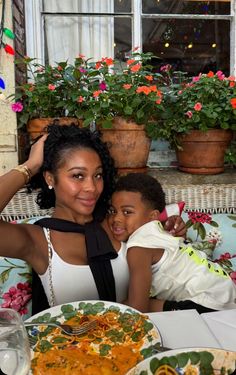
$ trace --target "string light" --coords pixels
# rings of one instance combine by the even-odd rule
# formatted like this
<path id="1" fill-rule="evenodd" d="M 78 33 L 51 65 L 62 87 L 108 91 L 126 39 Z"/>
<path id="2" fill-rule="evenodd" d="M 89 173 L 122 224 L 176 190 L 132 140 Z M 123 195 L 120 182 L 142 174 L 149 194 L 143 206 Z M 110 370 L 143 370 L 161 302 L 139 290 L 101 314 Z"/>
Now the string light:
<path id="1" fill-rule="evenodd" d="M 190 49 L 194 46 L 193 45 L 191 42 L 188 46 L 189 50 Z"/>
<path id="2" fill-rule="evenodd" d="M 216 46 L 216 43 L 213 43 L 212 46 L 212 48 L 216 48 L 217 44 Z"/>
<path id="3" fill-rule="evenodd" d="M 167 42 L 163 45 L 167 48 L 169 47 L 169 43 Z"/>
<path id="4" fill-rule="evenodd" d="M 15 38 L 15 34 L 9 29 L 4 27 L 5 6 L 5 0 L 2 0 L 2 14 L 0 26 L 0 48 L 4 48 L 5 52 L 11 55 L 14 55 L 15 53 L 14 49 L 8 44 L 3 41 L 3 36 L 4 36 L 10 39 L 14 39 Z"/>
<path id="5" fill-rule="evenodd" d="M 6 38 L 4 37 L 11 39 L 12 41 L 15 37 L 15 34 L 8 28 L 4 27 L 5 6 L 5 0 L 2 0 L 2 10 L 0 26 L 0 48 L 4 48 L 4 49 L 7 54 L 14 55 L 15 53 L 13 47 L 3 41 L 3 37 Z M 5 90 L 6 86 L 3 78 L 1 76 L 0 78 L 0 89 Z M 0 92 L 1 97 L 1 101 L 5 100 L 5 95 Z"/>

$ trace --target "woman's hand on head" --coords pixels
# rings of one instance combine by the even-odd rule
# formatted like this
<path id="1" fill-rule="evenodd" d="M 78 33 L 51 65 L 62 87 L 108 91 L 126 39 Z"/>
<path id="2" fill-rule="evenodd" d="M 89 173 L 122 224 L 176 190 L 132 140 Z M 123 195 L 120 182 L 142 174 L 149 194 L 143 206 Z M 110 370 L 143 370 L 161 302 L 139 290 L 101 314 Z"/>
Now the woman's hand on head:
<path id="1" fill-rule="evenodd" d="M 32 145 L 28 159 L 24 164 L 29 168 L 32 173 L 32 175 L 35 175 L 39 170 L 43 163 L 44 151 L 44 143 L 47 138 L 48 134 L 45 134 L 40 138 Z"/>
<path id="2" fill-rule="evenodd" d="M 167 220 L 164 225 L 164 229 L 174 236 L 186 238 L 187 229 L 186 225 L 181 216 L 175 215 L 171 215 Z"/>

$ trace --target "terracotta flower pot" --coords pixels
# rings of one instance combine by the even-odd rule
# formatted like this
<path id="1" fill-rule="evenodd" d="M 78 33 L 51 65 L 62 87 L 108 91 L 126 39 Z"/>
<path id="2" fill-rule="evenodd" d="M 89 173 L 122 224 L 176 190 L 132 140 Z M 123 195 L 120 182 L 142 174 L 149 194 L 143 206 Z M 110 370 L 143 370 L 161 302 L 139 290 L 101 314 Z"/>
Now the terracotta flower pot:
<path id="1" fill-rule="evenodd" d="M 60 117 L 58 118 L 38 118 L 30 120 L 27 124 L 27 131 L 30 135 L 30 139 L 33 140 L 45 132 L 47 126 L 53 122 L 55 120 L 57 120 L 59 125 L 70 125 L 72 122 L 76 124 L 79 124 L 79 120 L 77 118 L 71 117 Z"/>
<path id="2" fill-rule="evenodd" d="M 228 147 L 232 138 L 233 134 L 231 130 L 217 129 L 212 129 L 205 132 L 202 132 L 198 130 L 194 130 L 187 134 L 178 136 L 178 141 L 182 149 L 176 149 L 176 153 L 178 162 L 178 167 L 181 171 L 193 174 L 202 174 L 209 175 L 222 173 L 224 170 L 224 157 L 226 148 Z"/>
<path id="3" fill-rule="evenodd" d="M 134 122 L 128 121 L 120 117 L 116 117 L 113 121 L 113 127 L 110 129 L 105 129 L 99 128 L 102 134 L 102 138 L 108 145 L 111 154 L 115 162 L 115 166 L 118 168 L 118 173 L 121 174 L 131 172 L 145 172 L 147 169 L 146 163 L 147 164 L 151 142 L 151 140 L 146 134 L 144 125 L 138 125 Z"/>

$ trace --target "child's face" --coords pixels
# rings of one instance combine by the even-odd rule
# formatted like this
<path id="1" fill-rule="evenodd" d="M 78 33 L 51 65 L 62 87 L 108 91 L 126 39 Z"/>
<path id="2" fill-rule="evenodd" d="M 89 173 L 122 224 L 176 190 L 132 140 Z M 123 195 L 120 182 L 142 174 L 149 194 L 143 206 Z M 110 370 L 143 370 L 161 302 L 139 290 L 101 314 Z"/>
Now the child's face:
<path id="1" fill-rule="evenodd" d="M 113 235 L 116 240 L 121 241 L 127 241 L 128 237 L 137 229 L 141 226 L 150 221 L 153 220 L 152 214 L 154 211 L 153 209 L 149 208 L 147 204 L 141 200 L 141 195 L 139 192 L 135 192 L 119 191 L 121 192 L 116 192 L 112 195 L 110 212 L 108 216 L 108 222 L 111 229 Z"/>

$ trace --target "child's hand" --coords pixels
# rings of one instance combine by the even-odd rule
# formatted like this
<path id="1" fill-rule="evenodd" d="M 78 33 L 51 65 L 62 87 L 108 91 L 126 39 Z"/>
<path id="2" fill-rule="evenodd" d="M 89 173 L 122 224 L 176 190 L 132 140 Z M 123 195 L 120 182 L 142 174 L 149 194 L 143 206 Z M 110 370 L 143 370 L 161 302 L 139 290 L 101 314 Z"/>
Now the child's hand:
<path id="1" fill-rule="evenodd" d="M 173 215 L 168 218 L 164 225 L 164 229 L 174 236 L 181 237 L 186 237 L 187 228 L 185 223 L 181 217 L 176 215 Z"/>

